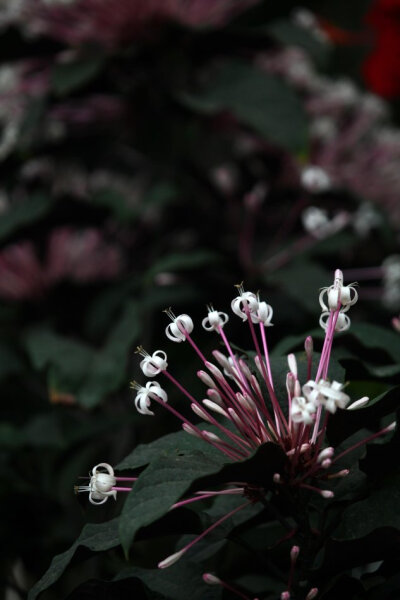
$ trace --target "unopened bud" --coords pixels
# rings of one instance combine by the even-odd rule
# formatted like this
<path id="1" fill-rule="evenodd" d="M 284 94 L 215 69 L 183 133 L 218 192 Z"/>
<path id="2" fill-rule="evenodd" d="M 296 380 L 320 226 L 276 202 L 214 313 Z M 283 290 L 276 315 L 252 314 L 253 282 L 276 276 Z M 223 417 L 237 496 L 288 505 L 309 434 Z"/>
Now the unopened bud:
<path id="1" fill-rule="evenodd" d="M 305 342 L 304 346 L 307 357 L 310 360 L 312 358 L 313 350 L 313 340 L 311 336 L 308 336 L 305 341 Z"/>
<path id="2" fill-rule="evenodd" d="M 273 479 L 274 483 L 278 484 L 281 483 L 281 475 L 279 473 L 275 473 L 273 476 Z"/>
<path id="3" fill-rule="evenodd" d="M 316 597 L 318 593 L 318 588 L 312 588 L 309 592 L 306 597 L 306 600 L 314 600 Z"/>
<path id="4" fill-rule="evenodd" d="M 360 408 L 363 406 L 365 406 L 369 401 L 369 397 L 363 397 L 353 403 L 347 407 L 347 410 L 352 410 Z"/>
<path id="5" fill-rule="evenodd" d="M 198 415 L 201 418 L 208 422 L 211 422 L 212 420 L 209 415 L 196 404 L 192 402 L 191 407 L 194 413 Z"/>
<path id="6" fill-rule="evenodd" d="M 162 569 L 167 568 L 177 562 L 181 557 L 184 553 L 184 551 L 180 551 L 171 555 L 162 561 L 158 563 L 158 568 Z"/>
<path id="7" fill-rule="evenodd" d="M 294 562 L 296 561 L 299 554 L 300 550 L 299 546 L 296 545 L 291 548 L 290 555 L 291 561 Z"/>
<path id="8" fill-rule="evenodd" d="M 187 433 L 194 436 L 199 438 L 202 439 L 202 435 L 194 428 L 187 423 L 183 423 L 182 425 L 182 429 Z"/>
<path id="9" fill-rule="evenodd" d="M 216 403 L 210 400 L 206 399 L 205 399 L 201 401 L 203 402 L 203 403 L 208 409 L 218 413 L 224 416 L 224 417 L 228 417 L 228 415 L 224 409 Z"/>
<path id="10" fill-rule="evenodd" d="M 221 580 L 217 577 L 209 573 L 205 573 L 204 575 L 203 573 L 203 580 L 206 584 L 211 585 L 221 585 Z"/>
<path id="11" fill-rule="evenodd" d="M 321 490 L 320 492 L 321 496 L 327 499 L 332 498 L 334 497 L 334 493 L 332 491 L 328 490 Z"/>
<path id="12" fill-rule="evenodd" d="M 329 479 L 340 478 L 344 477 L 348 475 L 350 471 L 349 469 L 344 469 L 340 471 L 326 476 Z"/>
<path id="13" fill-rule="evenodd" d="M 323 460 L 321 464 L 321 466 L 323 469 L 327 469 L 331 466 L 332 462 L 332 460 L 328 458 L 324 460 Z"/>
<path id="14" fill-rule="evenodd" d="M 287 358 L 288 362 L 288 365 L 291 373 L 293 373 L 297 379 L 298 370 L 297 367 L 297 361 L 295 356 L 292 352 L 292 354 L 289 354 Z"/>
<path id="15" fill-rule="evenodd" d="M 328 458 L 330 458 L 333 456 L 334 452 L 334 448 L 332 447 L 328 447 L 321 451 L 318 456 L 317 460 L 320 464 L 324 459 Z"/>
<path id="16" fill-rule="evenodd" d="M 294 391 L 295 381 L 296 381 L 295 377 L 293 373 L 289 372 L 286 377 L 286 385 L 287 391 L 289 396 L 293 397 L 295 395 Z"/>
<path id="17" fill-rule="evenodd" d="M 206 386 L 212 388 L 216 388 L 215 383 L 212 379 L 205 371 L 201 370 L 197 372 L 197 374 L 200 379 Z"/>

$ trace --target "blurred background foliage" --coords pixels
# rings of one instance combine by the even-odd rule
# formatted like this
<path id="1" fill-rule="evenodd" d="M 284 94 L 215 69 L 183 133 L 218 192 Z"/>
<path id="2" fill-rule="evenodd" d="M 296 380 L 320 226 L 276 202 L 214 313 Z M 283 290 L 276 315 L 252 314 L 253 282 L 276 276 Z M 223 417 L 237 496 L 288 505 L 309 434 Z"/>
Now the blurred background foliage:
<path id="1" fill-rule="evenodd" d="M 208 301 L 226 311 L 235 285 L 244 279 L 248 287 L 261 290 L 276 312 L 271 344 L 284 353 L 300 342 L 293 337 L 317 327 L 317 290 L 331 280 L 332 269 L 343 268 L 347 280 L 360 280 L 360 300 L 352 319 L 389 328 L 400 307 L 400 262 L 397 256 L 400 229 L 398 100 L 400 89 L 386 83 L 379 61 L 393 54 L 398 29 L 392 17 L 390 47 L 382 49 L 380 2 L 327 0 L 306 3 L 303 11 L 293 2 L 206 0 L 143 2 L 139 0 L 3 0 L 0 10 L 0 212 L 0 375 L 2 390 L 0 433 L 2 581 L 6 599 L 22 598 L 47 567 L 52 557 L 72 544 L 85 522 L 101 522 L 117 510 L 110 504 L 98 511 L 73 494 L 73 484 L 98 461 L 119 462 L 138 442 L 147 442 L 178 427 L 165 414 L 146 420 L 134 411 L 128 381 L 138 372 L 133 350 L 138 343 L 149 349 L 162 347 L 166 306 L 202 319 Z M 353 383 L 355 394 L 371 376 L 381 376 L 376 395 L 397 381 L 399 354 L 394 331 L 381 341 L 379 331 L 360 327 L 342 359 L 355 363 L 364 341 L 365 364 L 354 367 L 361 383 Z M 81 563 L 43 598 L 64 598 L 81 580 L 114 575 L 120 554 Z M 183 379 L 193 359 L 177 353 Z M 400 69 L 391 63 L 387 81 L 400 81 Z M 381 353 L 365 350 L 372 338 Z M 206 335 L 198 333 L 206 348 L 212 343 Z"/>

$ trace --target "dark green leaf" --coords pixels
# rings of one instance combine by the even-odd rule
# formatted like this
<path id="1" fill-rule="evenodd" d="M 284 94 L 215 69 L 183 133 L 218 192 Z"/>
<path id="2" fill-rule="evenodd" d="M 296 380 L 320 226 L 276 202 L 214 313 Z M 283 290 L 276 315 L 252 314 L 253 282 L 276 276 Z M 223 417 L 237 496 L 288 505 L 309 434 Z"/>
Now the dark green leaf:
<path id="1" fill-rule="evenodd" d="M 77 61 L 58 64 L 53 69 L 51 80 L 53 90 L 57 94 L 61 96 L 65 95 L 87 84 L 97 76 L 101 69 L 104 63 L 104 57 L 94 57 L 92 58 L 82 58 Z"/>
<path id="2" fill-rule="evenodd" d="M 396 363 L 400 363 L 400 346 L 398 334 L 388 329 L 369 323 L 354 323 L 349 331 L 351 335 L 355 337 L 362 345 L 368 348 L 384 350 L 387 354 L 393 358 Z"/>
<path id="3" fill-rule="evenodd" d="M 326 63 L 330 49 L 330 44 L 317 38 L 314 32 L 309 31 L 302 27 L 298 26 L 293 22 L 285 20 L 277 20 L 265 27 L 265 30 L 277 41 L 285 46 L 298 46 L 304 49 L 314 61 L 321 65 Z M 264 28 L 255 28 L 255 33 L 259 35 Z"/>
<path id="4" fill-rule="evenodd" d="M 67 567 L 79 546 L 84 546 L 94 551 L 104 551 L 119 545 L 118 530 L 118 518 L 101 524 L 87 524 L 83 529 L 79 537 L 67 551 L 59 555 L 55 556 L 48 570 L 38 582 L 33 587 L 29 593 L 28 600 L 35 600 L 40 593 L 48 588 L 59 579 Z"/>
<path id="5" fill-rule="evenodd" d="M 176 253 L 168 255 L 157 261 L 153 265 L 146 274 L 146 279 L 151 280 L 157 273 L 164 272 L 172 272 L 189 270 L 204 267 L 219 260 L 219 257 L 213 251 L 198 249 L 194 251 L 185 253 Z"/>
<path id="6" fill-rule="evenodd" d="M 212 460 L 209 455 L 197 452 L 190 455 L 180 456 L 162 456 L 155 460 L 140 476 L 133 489 L 129 494 L 122 511 L 120 521 L 120 538 L 126 553 L 136 533 L 140 528 L 153 522 L 166 513 L 169 509 L 189 488 L 195 480 L 219 471 L 221 467 L 221 461 Z"/>
<path id="7" fill-rule="evenodd" d="M 141 444 L 138 446 L 115 467 L 120 470 L 127 469 L 134 469 L 145 465 L 158 458 L 160 454 L 176 456 L 181 455 L 190 454 L 196 451 L 202 452 L 218 458 L 220 454 L 214 447 L 206 443 L 202 440 L 190 435 L 183 431 L 179 431 L 164 436 L 146 444 Z"/>
<path id="8" fill-rule="evenodd" d="M 197 95 L 191 94 L 181 94 L 180 98 L 187 105 L 196 110 L 209 114 L 213 114 L 226 110 L 230 111 L 242 124 L 250 127 L 267 140 L 296 152 L 304 152 L 307 145 L 307 118 L 300 101 L 293 89 L 277 78 L 243 62 L 237 61 L 229 61 L 217 70 L 212 80 L 202 92 Z"/>
<path id="9" fill-rule="evenodd" d="M 80 342 L 63 337 L 46 328 L 32 330 L 25 336 L 25 343 L 28 353 L 35 368 L 39 370 L 49 368 L 51 391 L 70 393 L 76 396 L 78 403 L 88 408 L 92 408 L 111 392 L 121 386 L 127 376 L 126 369 L 129 347 L 136 341 L 140 331 L 140 318 L 137 304 L 129 302 L 126 306 L 103 347 L 99 351 L 89 347 Z"/>
<path id="10" fill-rule="evenodd" d="M 209 586 L 203 582 L 202 577 L 203 571 L 200 566 L 195 565 L 187 561 L 183 561 L 164 570 L 156 569 L 152 570 L 133 567 L 121 572 L 116 579 L 118 580 L 129 577 L 137 577 L 152 591 L 160 594 L 169 600 L 211 600 L 218 600 L 221 596 L 221 586 Z"/>
<path id="11" fill-rule="evenodd" d="M 44 217 L 50 211 L 52 204 L 51 198 L 40 194 L 35 194 L 23 202 L 16 202 L 12 203 L 6 212 L 1 215 L 0 222 L 0 240 L 3 240 L 22 228 L 32 224 Z"/>
<path id="12" fill-rule="evenodd" d="M 395 476 L 389 477 L 381 483 L 379 487 L 373 490 L 367 498 L 351 505 L 343 513 L 340 527 L 335 534 L 335 539 L 344 540 L 353 540 L 364 537 L 376 529 L 388 527 L 400 530 L 400 514 L 398 509 L 400 501 L 400 475 L 398 472 Z"/>
<path id="13" fill-rule="evenodd" d="M 306 309 L 314 314 L 318 314 L 320 310 L 318 298 L 320 288 L 330 286 L 333 280 L 333 276 L 319 265 L 302 259 L 299 259 L 269 275 L 266 282 L 278 284 L 281 286 L 285 293 L 292 297 Z M 318 322 L 316 317 L 316 324 Z"/>

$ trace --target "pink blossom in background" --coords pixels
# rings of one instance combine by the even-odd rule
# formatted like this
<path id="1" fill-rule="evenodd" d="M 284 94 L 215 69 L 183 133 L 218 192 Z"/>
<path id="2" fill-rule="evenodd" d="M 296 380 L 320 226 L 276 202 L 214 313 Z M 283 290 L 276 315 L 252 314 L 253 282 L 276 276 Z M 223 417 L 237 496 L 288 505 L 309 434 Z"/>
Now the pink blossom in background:
<path id="1" fill-rule="evenodd" d="M 79 0 L 46 2 L 42 0 L 26 0 L 22 12 L 25 16 L 26 26 L 31 33 L 49 36 L 73 45 L 77 45 L 87 42 L 97 42 L 107 47 L 111 48 L 130 41 L 138 37 L 147 36 L 150 27 L 169 20 L 195 27 L 223 25 L 232 17 L 258 1 L 259 0 L 145 0 L 113 0 Z"/>
<path id="2" fill-rule="evenodd" d="M 30 242 L 22 242 L 6 247 L 0 254 L 0 296 L 9 300 L 23 300 L 29 298 L 35 298 L 39 296 L 43 293 L 45 286 L 45 281 L 41 266 L 36 255 L 34 247 Z"/>
<path id="3" fill-rule="evenodd" d="M 0 296 L 8 300 L 23 300 L 37 298 L 43 295 L 48 288 L 63 280 L 68 280 L 80 283 L 88 283 L 113 279 L 119 275 L 122 269 L 123 263 L 120 250 L 114 245 L 105 241 L 101 232 L 95 229 L 74 230 L 67 227 L 55 229 L 50 235 L 44 260 L 40 262 L 33 244 L 27 241 L 11 245 L 0 252 Z"/>
<path id="4" fill-rule="evenodd" d="M 257 64 L 266 71 L 281 77 L 298 91 L 309 119 L 309 127 L 311 142 L 308 160 L 308 167 L 318 167 L 321 174 L 324 174 L 330 189 L 346 188 L 362 199 L 370 201 L 380 206 L 390 217 L 395 224 L 400 225 L 400 174 L 398 166 L 400 159 L 400 130 L 391 127 L 388 121 L 388 110 L 384 101 L 372 94 L 363 92 L 348 80 L 335 80 L 322 76 L 316 72 L 306 53 L 298 48 L 288 48 L 264 54 L 257 58 Z"/>
<path id="5" fill-rule="evenodd" d="M 106 280 L 115 278 L 121 271 L 122 265 L 122 259 L 120 251 L 117 247 L 105 241 L 101 232 L 95 229 L 87 229 L 78 231 L 65 227 L 56 230 L 51 234 L 48 245 L 47 257 L 45 270 L 47 283 L 54 283 L 62 279 L 69 279 L 79 282 L 90 282 L 98 280 Z"/>

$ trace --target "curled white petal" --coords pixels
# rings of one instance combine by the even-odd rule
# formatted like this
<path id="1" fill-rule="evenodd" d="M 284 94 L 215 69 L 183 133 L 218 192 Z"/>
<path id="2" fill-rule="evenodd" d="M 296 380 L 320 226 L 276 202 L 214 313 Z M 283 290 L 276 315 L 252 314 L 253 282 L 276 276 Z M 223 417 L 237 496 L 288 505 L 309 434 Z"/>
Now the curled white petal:
<path id="1" fill-rule="evenodd" d="M 235 298 L 231 303 L 231 307 L 232 311 L 244 321 L 248 320 L 247 319 L 246 309 L 251 315 L 256 314 L 259 306 L 259 301 L 255 293 L 244 291 L 243 286 L 238 286 L 239 291 L 240 295 Z"/>
<path id="2" fill-rule="evenodd" d="M 203 328 L 207 331 L 211 331 L 213 330 L 218 331 L 219 328 L 224 326 L 227 322 L 229 318 L 226 313 L 214 310 L 210 310 L 207 316 L 202 320 L 202 324 Z"/>
<path id="3" fill-rule="evenodd" d="M 153 377 L 157 375 L 162 371 L 166 370 L 168 365 L 167 360 L 167 356 L 165 352 L 161 350 L 156 350 L 151 356 L 147 354 L 143 359 L 140 364 L 140 368 L 146 377 Z"/>
<path id="4" fill-rule="evenodd" d="M 251 313 L 251 318 L 253 323 L 261 323 L 265 326 L 272 326 L 271 322 L 273 315 L 273 308 L 264 301 L 258 303 L 258 307 L 256 311 Z"/>
<path id="5" fill-rule="evenodd" d="M 341 311 L 340 311 L 336 322 L 335 329 L 336 332 L 343 332 L 349 329 L 351 322 L 350 318 L 345 314 Z M 326 331 L 329 322 L 330 312 L 323 312 L 320 317 L 319 322 L 320 326 Z"/>
<path id="6" fill-rule="evenodd" d="M 166 329 L 165 332 L 167 336 L 170 340 L 178 343 L 182 342 L 186 340 L 186 334 L 190 334 L 193 330 L 194 327 L 193 322 L 190 316 L 186 314 L 182 314 L 177 317 L 171 317 L 173 322 L 169 324 Z"/>
<path id="7" fill-rule="evenodd" d="M 155 381 L 149 381 L 145 387 L 139 387 L 137 394 L 134 401 L 135 402 L 135 406 L 139 413 L 152 416 L 155 414 L 149 410 L 151 403 L 151 398 L 155 395 L 164 402 L 167 402 L 168 397 L 166 392 L 162 389 L 159 383 Z"/>

